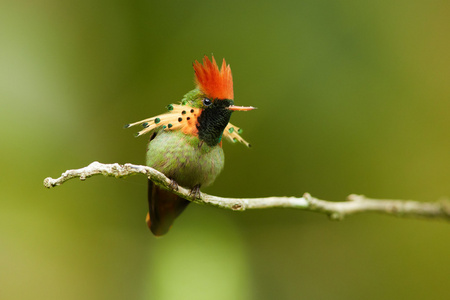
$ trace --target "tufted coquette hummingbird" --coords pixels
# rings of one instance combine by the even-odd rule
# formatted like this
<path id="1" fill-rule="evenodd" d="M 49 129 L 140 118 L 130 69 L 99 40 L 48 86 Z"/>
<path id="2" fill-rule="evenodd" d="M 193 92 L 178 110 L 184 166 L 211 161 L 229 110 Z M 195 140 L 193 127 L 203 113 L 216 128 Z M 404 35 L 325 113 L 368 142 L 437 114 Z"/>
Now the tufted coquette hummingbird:
<path id="1" fill-rule="evenodd" d="M 151 132 L 146 157 L 146 165 L 160 171 L 172 180 L 171 186 L 175 189 L 180 185 L 191 190 L 191 195 L 198 198 L 200 194 L 200 187 L 205 187 L 212 184 L 224 167 L 224 153 L 222 147 L 222 138 L 224 137 L 233 142 L 240 142 L 251 147 L 240 135 L 242 130 L 228 122 L 233 111 L 248 111 L 256 108 L 252 107 L 234 106 L 234 100 L 233 83 L 231 70 L 224 58 L 220 70 L 214 58 L 210 59 L 205 55 L 202 64 L 197 61 L 193 63 L 195 78 L 196 88 L 184 95 L 180 104 L 171 104 L 167 106 L 167 113 L 126 125 L 126 128 L 136 125 L 141 125 L 145 128 L 135 135 L 138 136 Z M 158 237 L 167 233 L 175 220 L 190 202 L 160 187 L 148 180 L 148 196 L 149 212 L 146 219 L 147 224 L 152 233 Z"/>

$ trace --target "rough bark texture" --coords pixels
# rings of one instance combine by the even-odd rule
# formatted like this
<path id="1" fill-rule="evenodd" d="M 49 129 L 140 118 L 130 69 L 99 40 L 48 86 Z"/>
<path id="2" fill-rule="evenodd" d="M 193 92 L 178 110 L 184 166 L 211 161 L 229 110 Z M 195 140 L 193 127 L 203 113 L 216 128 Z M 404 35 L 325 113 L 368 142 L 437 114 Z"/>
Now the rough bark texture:
<path id="1" fill-rule="evenodd" d="M 59 178 L 54 179 L 49 177 L 44 180 L 44 186 L 48 188 L 57 186 L 73 178 L 79 178 L 83 180 L 94 175 L 100 175 L 109 176 L 119 178 L 137 174 L 144 174 L 157 185 L 172 192 L 177 195 L 190 201 L 201 204 L 207 204 L 226 209 L 237 211 L 243 211 L 249 209 L 276 208 L 294 208 L 327 214 L 331 219 L 341 220 L 348 215 L 366 212 L 374 212 L 401 217 L 416 217 L 442 219 L 450 220 L 450 204 L 448 201 L 432 202 L 422 202 L 407 200 L 375 199 L 371 199 L 361 195 L 349 195 L 346 201 L 336 202 L 317 199 L 306 193 L 301 197 L 289 197 L 243 198 L 226 198 L 209 195 L 204 193 L 200 193 L 200 197 L 194 199 L 189 190 L 179 186 L 177 190 L 172 189 L 171 180 L 160 172 L 147 166 L 128 164 L 121 165 L 117 163 L 111 164 L 104 164 L 97 162 L 93 162 L 89 166 L 78 169 L 68 170 L 62 174 Z"/>

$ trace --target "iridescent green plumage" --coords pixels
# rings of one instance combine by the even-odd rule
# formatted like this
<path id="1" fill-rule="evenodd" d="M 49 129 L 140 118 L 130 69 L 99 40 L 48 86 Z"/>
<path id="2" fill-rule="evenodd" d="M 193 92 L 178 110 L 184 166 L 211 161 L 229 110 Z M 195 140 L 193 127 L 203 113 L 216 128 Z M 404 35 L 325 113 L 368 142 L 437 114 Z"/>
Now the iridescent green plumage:
<path id="1" fill-rule="evenodd" d="M 180 131 L 165 131 L 159 130 L 154 138 L 148 145 L 146 161 L 147 165 L 160 171 L 170 178 L 174 180 L 180 185 L 192 189 L 195 185 L 207 186 L 213 183 L 213 182 L 222 170 L 224 165 L 224 155 L 222 147 L 218 145 L 210 146 L 200 140 L 197 136 L 187 135 Z"/>

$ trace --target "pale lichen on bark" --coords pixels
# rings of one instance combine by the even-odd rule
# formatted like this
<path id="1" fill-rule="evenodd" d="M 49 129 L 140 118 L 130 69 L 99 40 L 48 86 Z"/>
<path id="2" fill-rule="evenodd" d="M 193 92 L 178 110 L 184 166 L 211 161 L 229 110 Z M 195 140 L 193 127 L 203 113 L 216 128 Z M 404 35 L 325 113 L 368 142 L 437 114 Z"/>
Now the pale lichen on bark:
<path id="1" fill-rule="evenodd" d="M 338 220 L 342 220 L 345 216 L 365 212 L 374 212 L 403 217 L 416 217 L 442 219 L 450 220 L 450 205 L 448 201 L 430 202 L 423 202 L 408 200 L 371 199 L 361 195 L 352 195 L 348 196 L 347 201 L 336 202 L 317 199 L 306 193 L 301 197 L 276 197 L 254 198 L 227 198 L 214 196 L 203 193 L 200 193 L 200 198 L 194 199 L 190 193 L 190 190 L 179 186 L 177 190 L 171 189 L 171 180 L 160 172 L 152 168 L 146 166 L 130 164 L 129 163 L 121 165 L 117 163 L 111 164 L 103 164 L 98 162 L 94 162 L 86 167 L 78 169 L 67 170 L 58 178 L 54 179 L 50 177 L 45 178 L 44 182 L 44 186 L 48 188 L 57 186 L 71 179 L 76 178 L 83 180 L 94 175 L 100 175 L 121 178 L 137 174 L 143 174 L 158 185 L 188 200 L 201 204 L 207 204 L 226 209 L 237 211 L 243 211 L 249 209 L 278 208 L 293 208 L 322 213 L 328 215 L 331 219 Z"/>

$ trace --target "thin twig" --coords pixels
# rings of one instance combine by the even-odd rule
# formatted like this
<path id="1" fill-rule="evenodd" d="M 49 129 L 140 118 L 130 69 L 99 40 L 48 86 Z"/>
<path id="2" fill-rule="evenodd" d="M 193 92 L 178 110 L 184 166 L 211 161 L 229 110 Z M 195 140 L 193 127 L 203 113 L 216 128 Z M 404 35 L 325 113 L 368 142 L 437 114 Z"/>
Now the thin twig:
<path id="1" fill-rule="evenodd" d="M 121 165 L 117 163 L 111 164 L 104 164 L 97 162 L 93 162 L 89 166 L 79 169 L 68 170 L 61 175 L 61 177 L 54 179 L 49 177 L 44 180 L 44 186 L 48 188 L 57 186 L 73 178 L 79 178 L 83 180 L 94 175 L 102 174 L 106 176 L 121 178 L 132 175 L 139 174 L 144 174 L 156 184 L 188 200 L 201 204 L 207 204 L 226 209 L 237 211 L 243 211 L 249 209 L 276 208 L 294 208 L 327 214 L 331 218 L 337 220 L 341 220 L 348 215 L 365 212 L 375 212 L 402 217 L 417 217 L 443 219 L 450 220 L 450 203 L 446 201 L 434 202 L 425 202 L 383 199 L 371 199 L 361 195 L 349 195 L 347 201 L 336 202 L 317 199 L 306 193 L 301 197 L 281 197 L 251 198 L 247 199 L 241 198 L 226 198 L 209 195 L 204 193 L 200 193 L 200 197 L 196 199 L 192 197 L 189 190 L 180 186 L 175 190 L 171 189 L 171 180 L 160 172 L 152 168 L 146 166 L 130 164 Z"/>

